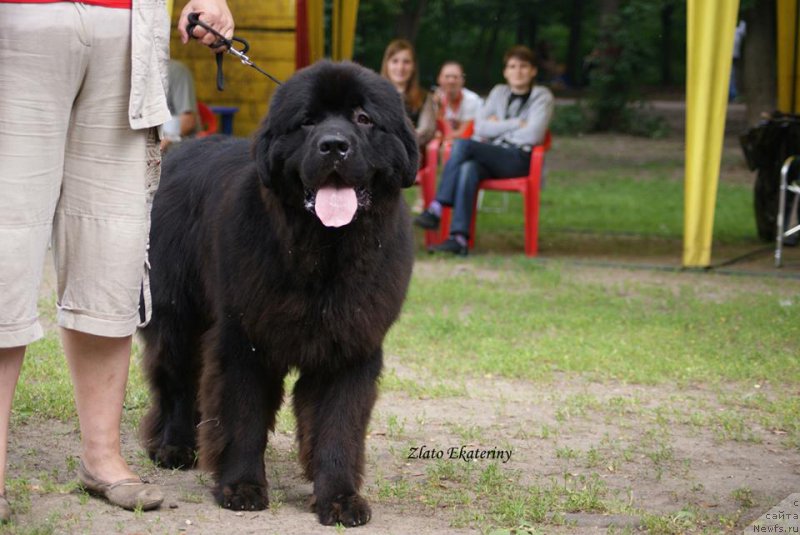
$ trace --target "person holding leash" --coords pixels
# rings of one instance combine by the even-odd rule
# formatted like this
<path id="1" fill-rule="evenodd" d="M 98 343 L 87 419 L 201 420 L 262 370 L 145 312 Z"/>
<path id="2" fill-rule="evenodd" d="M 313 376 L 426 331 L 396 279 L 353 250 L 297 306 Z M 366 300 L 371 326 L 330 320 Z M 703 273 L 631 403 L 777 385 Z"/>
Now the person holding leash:
<path id="1" fill-rule="evenodd" d="M 72 379 L 81 435 L 79 479 L 84 488 L 117 506 L 131 510 L 157 508 L 163 500 L 161 489 L 138 478 L 120 453 L 120 425 L 130 362 L 132 335 L 140 323 L 146 322 L 150 309 L 139 310 L 140 295 L 149 304 L 148 262 L 147 257 L 150 209 L 160 175 L 159 127 L 170 118 L 166 97 L 170 26 L 165 0 L 0 0 L 0 239 L 0 523 L 12 517 L 5 486 L 9 421 L 13 396 L 27 346 L 44 335 L 38 319 L 37 300 L 48 243 L 52 241 L 57 277 L 57 320 Z M 230 39 L 235 23 L 225 0 L 188 0 L 178 23 L 183 43 L 188 42 L 188 14 L 197 12 L 201 20 Z M 194 27 L 192 37 L 211 47 L 219 38 L 201 27 Z"/>

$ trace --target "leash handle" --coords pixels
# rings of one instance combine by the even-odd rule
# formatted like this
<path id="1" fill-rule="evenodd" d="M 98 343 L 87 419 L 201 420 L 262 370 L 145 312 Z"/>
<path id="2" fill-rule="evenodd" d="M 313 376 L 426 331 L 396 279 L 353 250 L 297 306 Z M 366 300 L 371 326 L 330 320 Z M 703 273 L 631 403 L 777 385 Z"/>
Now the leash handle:
<path id="1" fill-rule="evenodd" d="M 186 31 L 191 38 L 194 38 L 193 31 L 198 25 L 210 33 L 217 37 L 217 41 L 211 45 L 212 48 L 216 48 L 222 46 L 226 46 L 229 50 L 232 46 L 232 41 L 224 36 L 213 28 L 199 19 L 199 14 L 194 12 L 187 16 L 189 23 L 187 24 Z"/>
<path id="2" fill-rule="evenodd" d="M 192 31 L 198 26 L 203 28 L 217 37 L 217 41 L 211 45 L 212 49 L 222 46 L 226 46 L 228 50 L 232 50 L 232 41 L 226 38 L 217 31 L 199 19 L 199 14 L 194 12 L 188 15 L 188 23 L 186 29 L 188 34 L 191 38 L 195 38 Z M 216 77 L 216 84 L 218 91 L 224 91 L 223 58 L 223 54 L 218 52 L 215 59 L 217 68 Z"/>
<path id="3" fill-rule="evenodd" d="M 215 58 L 217 67 L 216 74 L 216 84 L 218 91 L 224 91 L 224 86 L 223 63 L 223 59 L 224 55 L 221 53 L 217 53 Z"/>

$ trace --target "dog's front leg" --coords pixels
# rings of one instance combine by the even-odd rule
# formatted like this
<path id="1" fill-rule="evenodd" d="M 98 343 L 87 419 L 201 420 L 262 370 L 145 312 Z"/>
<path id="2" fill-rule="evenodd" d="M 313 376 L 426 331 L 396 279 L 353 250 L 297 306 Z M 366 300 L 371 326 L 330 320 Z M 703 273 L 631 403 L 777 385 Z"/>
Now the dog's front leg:
<path id="1" fill-rule="evenodd" d="M 205 357 L 201 391 L 202 420 L 199 426 L 199 450 L 201 466 L 215 474 L 216 484 L 213 492 L 216 500 L 222 507 L 238 510 L 259 510 L 267 508 L 269 504 L 264 459 L 268 431 L 273 429 L 276 413 L 282 401 L 284 372 L 266 367 L 262 353 L 251 344 L 238 324 L 232 321 L 215 327 Z"/>
<path id="2" fill-rule="evenodd" d="M 377 396 L 377 382 L 382 366 L 382 353 L 380 349 L 370 358 L 356 365 L 352 365 L 331 373 L 302 373 L 294 388 L 294 399 L 301 459 L 307 474 L 314 481 L 314 507 L 320 522 L 326 525 L 340 523 L 348 527 L 362 525 L 370 520 L 371 510 L 366 500 L 358 494 L 362 481 L 364 462 L 364 441 L 372 409 Z"/>

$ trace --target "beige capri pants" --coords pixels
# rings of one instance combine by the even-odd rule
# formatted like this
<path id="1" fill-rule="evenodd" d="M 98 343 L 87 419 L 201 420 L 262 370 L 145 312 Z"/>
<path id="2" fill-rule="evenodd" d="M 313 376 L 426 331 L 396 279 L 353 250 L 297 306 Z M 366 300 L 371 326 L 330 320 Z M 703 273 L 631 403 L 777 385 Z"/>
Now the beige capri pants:
<path id="1" fill-rule="evenodd" d="M 154 129 L 132 130 L 128 120 L 131 62 L 131 11 L 64 2 L 45 4 L 0 4 L 0 207 L 0 348 L 27 345 L 44 335 L 38 320 L 37 301 L 48 244 L 52 240 L 58 284 L 58 324 L 63 327 L 108 338 L 132 335 L 139 322 L 138 304 L 146 276 L 145 266 L 149 223 L 149 204 L 157 186 L 157 177 L 147 179 L 147 158 L 159 158 Z"/>

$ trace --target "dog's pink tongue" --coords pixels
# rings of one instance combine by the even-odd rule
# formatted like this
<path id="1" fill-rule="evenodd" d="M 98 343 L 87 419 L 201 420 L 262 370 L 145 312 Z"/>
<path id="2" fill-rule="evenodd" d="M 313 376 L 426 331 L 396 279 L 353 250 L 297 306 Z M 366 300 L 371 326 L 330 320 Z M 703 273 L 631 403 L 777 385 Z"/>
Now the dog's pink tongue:
<path id="1" fill-rule="evenodd" d="M 341 227 L 351 222 L 357 210 L 357 199 L 355 190 L 352 188 L 337 188 L 330 186 L 319 189 L 316 195 L 315 204 L 315 210 L 316 214 L 322 223 L 328 227 Z"/>

